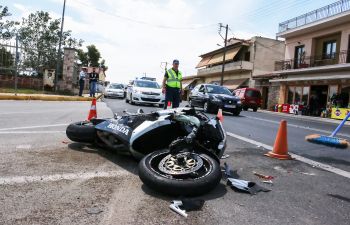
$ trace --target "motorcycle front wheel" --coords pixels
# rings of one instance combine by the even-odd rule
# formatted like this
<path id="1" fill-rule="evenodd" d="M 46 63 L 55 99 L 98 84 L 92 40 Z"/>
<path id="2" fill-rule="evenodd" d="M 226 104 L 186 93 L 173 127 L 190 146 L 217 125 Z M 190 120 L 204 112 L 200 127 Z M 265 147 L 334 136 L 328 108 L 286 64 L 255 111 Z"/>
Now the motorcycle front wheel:
<path id="1" fill-rule="evenodd" d="M 169 150 L 160 150 L 152 153 L 144 157 L 139 164 L 139 177 L 145 185 L 154 190 L 166 194 L 176 196 L 192 196 L 205 194 L 215 188 L 219 184 L 222 175 L 219 163 L 211 157 L 205 154 L 193 152 L 184 152 L 173 155 L 170 154 Z"/>
<path id="2" fill-rule="evenodd" d="M 95 125 L 90 122 L 86 121 L 80 121 L 82 122 L 78 122 L 70 124 L 66 129 L 66 134 L 69 139 L 75 142 L 81 142 L 90 143 L 94 143 L 96 140 L 96 134 Z"/>

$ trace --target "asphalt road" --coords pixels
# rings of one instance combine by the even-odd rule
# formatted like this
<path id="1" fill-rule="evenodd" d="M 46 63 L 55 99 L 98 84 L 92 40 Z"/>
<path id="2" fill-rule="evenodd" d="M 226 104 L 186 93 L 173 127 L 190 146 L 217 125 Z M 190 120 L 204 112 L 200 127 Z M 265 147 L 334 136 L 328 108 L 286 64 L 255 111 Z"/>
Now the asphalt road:
<path id="1" fill-rule="evenodd" d="M 278 114 L 272 114 L 260 112 L 243 111 L 239 117 L 235 117 L 228 113 L 224 113 L 224 126 L 227 132 L 230 132 L 249 139 L 268 145 L 273 146 L 280 121 L 283 119 L 287 121 L 288 127 L 288 133 L 289 151 L 296 154 L 312 159 L 319 162 L 325 163 L 350 172 L 350 148 L 346 149 L 342 149 L 309 143 L 304 140 L 306 135 L 313 134 L 330 135 L 337 125 L 332 123 L 317 121 L 313 121 L 306 118 L 286 116 Z M 144 105 L 130 105 L 119 99 L 105 99 L 105 101 L 114 113 L 122 113 L 125 109 L 136 112 L 138 108 L 142 108 L 146 112 L 157 110 L 156 107 Z M 350 126 L 347 125 L 343 127 L 337 136 L 350 140 Z M 183 102 L 183 107 L 187 102 Z"/>
<path id="2" fill-rule="evenodd" d="M 226 181 L 222 181 L 220 185 L 210 193 L 199 197 L 206 200 L 203 210 L 190 212 L 187 219 L 176 214 L 169 209 L 170 201 L 174 198 L 156 193 L 144 186 L 138 177 L 137 163 L 133 158 L 121 155 L 90 145 L 75 143 L 65 137 L 65 128 L 69 123 L 86 119 L 90 103 L 72 102 L 10 101 L 0 101 L 0 121 L 2 125 L 0 132 L 0 203 L 0 224 L 124 224 L 269 224 L 273 225 L 288 224 L 348 224 L 350 217 L 350 183 L 349 179 L 294 160 L 288 161 L 280 161 L 263 156 L 264 150 L 254 145 L 229 137 L 226 152 L 230 156 L 221 162 L 226 162 L 236 170 L 242 179 L 253 181 L 271 190 L 271 192 L 252 195 L 236 192 L 226 186 Z M 108 104 L 115 111 L 121 112 L 126 108 L 130 111 L 140 108 L 125 104 L 122 100 L 107 100 Z M 103 102 L 97 104 L 98 117 L 111 117 L 112 113 Z M 253 170 L 273 177 L 273 185 L 265 184 L 252 174 Z M 238 121 L 245 118 L 225 116 L 226 129 L 230 129 L 229 121 Z M 153 107 L 141 107 L 148 111 L 157 109 Z"/>

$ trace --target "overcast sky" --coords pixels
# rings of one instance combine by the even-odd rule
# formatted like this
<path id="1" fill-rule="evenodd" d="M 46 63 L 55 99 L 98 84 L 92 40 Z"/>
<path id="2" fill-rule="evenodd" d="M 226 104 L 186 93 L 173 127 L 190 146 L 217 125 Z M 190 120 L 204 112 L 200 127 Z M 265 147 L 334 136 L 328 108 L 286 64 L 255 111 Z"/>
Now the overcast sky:
<path id="1" fill-rule="evenodd" d="M 328 4 L 335 2 L 334 0 L 204 0 L 67 0 L 64 30 L 71 30 L 74 37 L 85 40 L 84 45 L 95 44 L 100 51 L 108 66 L 107 79 L 113 82 L 125 82 L 136 77 L 140 77 L 145 73 L 149 76 L 155 77 L 160 81 L 164 73 L 160 62 L 171 62 L 175 58 L 180 60 L 180 68 L 184 75 L 193 75 L 197 73 L 195 67 L 200 59 L 198 55 L 218 48 L 217 44 L 222 44 L 223 40 L 218 34 L 218 23 L 229 24 L 230 28 L 229 37 L 248 38 L 255 36 L 262 36 L 275 38 L 279 23 Z M 48 11 L 55 18 L 60 18 L 62 12 L 63 0 L 2 0 L 0 4 L 8 6 L 13 18 L 18 19 L 38 10 Z"/>

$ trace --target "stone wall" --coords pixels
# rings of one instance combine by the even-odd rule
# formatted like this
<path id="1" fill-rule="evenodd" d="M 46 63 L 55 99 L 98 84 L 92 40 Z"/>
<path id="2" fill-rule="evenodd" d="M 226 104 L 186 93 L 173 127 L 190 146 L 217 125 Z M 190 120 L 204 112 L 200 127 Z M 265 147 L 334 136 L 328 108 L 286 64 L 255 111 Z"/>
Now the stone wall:
<path id="1" fill-rule="evenodd" d="M 280 84 L 278 83 L 271 83 L 271 86 L 270 84 L 269 89 L 267 103 L 267 110 L 273 110 L 275 105 L 279 103 L 280 97 Z"/>
<path id="2" fill-rule="evenodd" d="M 17 86 L 18 88 L 29 89 L 42 90 L 43 88 L 43 80 L 42 78 L 32 77 L 22 76 L 18 76 L 17 82 Z M 0 75 L 0 87 L 3 88 L 14 88 L 15 82 L 15 76 L 11 75 Z"/>

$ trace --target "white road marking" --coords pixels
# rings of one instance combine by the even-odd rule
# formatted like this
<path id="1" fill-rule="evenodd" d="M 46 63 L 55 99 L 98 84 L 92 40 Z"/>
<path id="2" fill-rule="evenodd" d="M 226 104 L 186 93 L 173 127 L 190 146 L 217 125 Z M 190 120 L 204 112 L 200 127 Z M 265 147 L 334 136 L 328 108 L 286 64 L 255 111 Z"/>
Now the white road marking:
<path id="1" fill-rule="evenodd" d="M 0 134 L 45 134 L 60 133 L 65 133 L 65 131 L 0 131 Z"/>
<path id="2" fill-rule="evenodd" d="M 323 133 L 330 135 L 333 132 L 331 131 L 330 131 L 314 128 L 303 126 L 292 124 L 288 122 L 287 125 L 291 127 L 299 128 L 313 131 Z M 277 124 L 281 124 L 279 123 L 281 122 L 272 120 L 259 118 L 249 116 L 245 116 L 246 118 L 258 120 L 272 123 Z M 337 136 L 342 136 L 350 138 L 350 135 L 342 133 L 338 133 Z"/>
<path id="3" fill-rule="evenodd" d="M 318 168 L 334 173 L 347 178 L 350 178 L 350 172 L 345 171 L 334 167 L 327 164 L 322 163 L 303 157 L 293 153 L 289 153 L 293 158 L 297 160 Z M 247 138 L 241 136 L 230 132 L 227 132 L 227 135 L 232 137 L 246 142 L 251 144 L 263 147 L 263 148 L 271 151 L 273 148 L 273 147 L 257 141 Z"/>
<path id="4" fill-rule="evenodd" d="M 26 145 L 18 145 L 17 144 L 16 149 L 31 149 L 32 145 L 28 144 Z"/>
<path id="5" fill-rule="evenodd" d="M 1 128 L 0 131 L 14 130 L 27 129 L 43 128 L 52 127 L 67 126 L 70 124 L 52 124 L 50 125 L 41 125 L 33 126 L 19 127 L 5 128 Z"/>
<path id="6" fill-rule="evenodd" d="M 97 172 L 99 171 L 91 172 L 80 172 L 76 173 L 56 174 L 51 175 L 35 176 L 24 176 L 4 177 L 0 177 L 0 185 L 10 185 L 21 184 L 37 182 L 51 182 L 63 180 L 86 180 L 98 177 L 118 177 L 123 176 L 131 174 L 130 173 L 124 170 L 119 170 L 121 171 L 103 171 Z"/>

